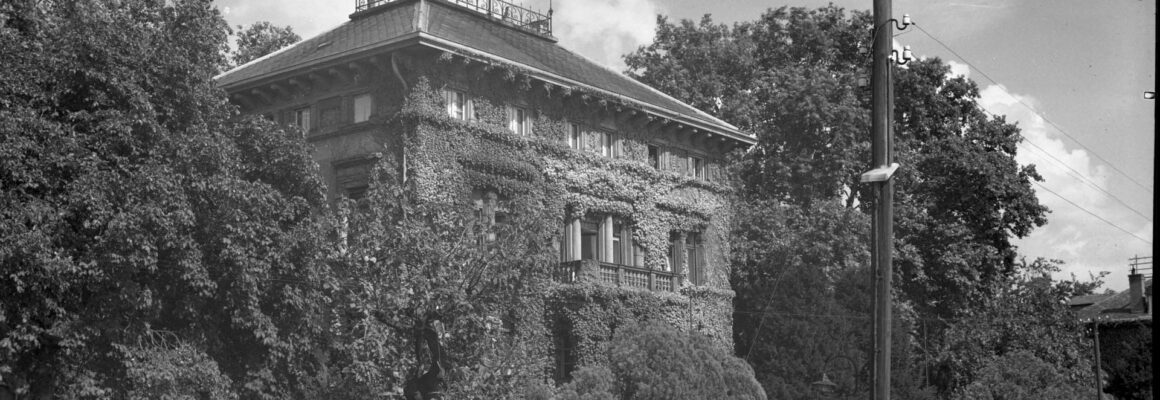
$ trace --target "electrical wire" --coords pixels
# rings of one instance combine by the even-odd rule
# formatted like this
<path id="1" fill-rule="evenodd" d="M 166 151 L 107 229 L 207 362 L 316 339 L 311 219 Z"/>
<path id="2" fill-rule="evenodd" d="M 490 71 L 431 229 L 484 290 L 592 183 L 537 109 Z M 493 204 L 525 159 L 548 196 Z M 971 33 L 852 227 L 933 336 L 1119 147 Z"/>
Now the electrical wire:
<path id="1" fill-rule="evenodd" d="M 1062 134 L 1103 162 L 1109 167 L 1123 176 L 1133 183 L 1150 193 L 1154 193 L 1153 189 L 1141 183 L 1125 172 L 1121 170 L 1102 156 L 1068 133 L 1058 125 L 1043 115 L 1039 111 L 1005 89 L 999 83 L 946 44 L 915 23 L 913 25 L 930 38 L 962 61 L 1005 93 L 1049 124 Z"/>
<path id="2" fill-rule="evenodd" d="M 1104 218 L 1095 213 L 1048 188 L 1038 182 L 1032 181 L 1035 184 L 1042 189 L 1052 194 L 1077 208 L 1094 217 L 1119 230 L 1140 240 L 1149 245 L 1153 245 L 1153 242 L 1135 234 Z"/>

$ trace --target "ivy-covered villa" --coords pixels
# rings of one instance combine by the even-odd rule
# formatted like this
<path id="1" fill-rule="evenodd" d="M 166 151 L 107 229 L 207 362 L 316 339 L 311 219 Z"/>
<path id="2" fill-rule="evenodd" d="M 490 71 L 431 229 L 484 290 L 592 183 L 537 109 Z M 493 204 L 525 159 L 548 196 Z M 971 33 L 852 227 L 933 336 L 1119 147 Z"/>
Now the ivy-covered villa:
<path id="1" fill-rule="evenodd" d="M 546 372 L 564 380 L 577 365 L 601 361 L 599 350 L 617 324 L 627 319 L 661 318 L 683 329 L 698 331 L 728 347 L 732 345 L 732 297 L 728 260 L 729 192 L 723 160 L 728 153 L 750 147 L 756 139 L 731 125 L 564 48 L 552 34 L 552 10 L 541 14 L 500 0 L 359 0 L 348 21 L 329 31 L 233 69 L 215 79 L 243 111 L 300 128 L 304 141 L 311 144 L 331 199 L 364 197 L 376 159 L 391 158 L 406 177 L 409 188 L 425 196 L 459 196 L 472 199 L 482 217 L 500 224 L 511 200 L 534 190 L 560 199 L 557 224 L 558 263 L 543 266 L 555 277 L 540 317 Z M 436 103 L 401 123 L 397 116 L 419 90 Z"/>

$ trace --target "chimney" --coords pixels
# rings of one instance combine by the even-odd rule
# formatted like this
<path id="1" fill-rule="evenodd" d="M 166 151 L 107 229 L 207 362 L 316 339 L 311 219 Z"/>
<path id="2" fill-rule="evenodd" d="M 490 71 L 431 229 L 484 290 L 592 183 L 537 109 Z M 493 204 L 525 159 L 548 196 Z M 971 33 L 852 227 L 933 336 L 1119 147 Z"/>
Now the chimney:
<path id="1" fill-rule="evenodd" d="M 1143 290 L 1144 283 L 1142 274 L 1137 273 L 1134 269 L 1129 276 L 1129 289 L 1130 301 L 1129 306 L 1132 314 L 1141 314 L 1146 312 L 1146 307 L 1144 303 L 1144 295 Z"/>

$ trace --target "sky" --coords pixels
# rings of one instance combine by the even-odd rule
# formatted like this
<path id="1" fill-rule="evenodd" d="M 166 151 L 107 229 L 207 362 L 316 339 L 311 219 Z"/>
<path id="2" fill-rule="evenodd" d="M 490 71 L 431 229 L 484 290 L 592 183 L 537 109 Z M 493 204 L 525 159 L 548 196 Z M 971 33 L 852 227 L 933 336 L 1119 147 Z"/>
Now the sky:
<path id="1" fill-rule="evenodd" d="M 895 0 L 892 5 L 895 19 L 908 13 L 919 27 L 895 32 L 896 43 L 910 46 L 917 57 L 938 57 L 952 65 L 953 74 L 964 75 L 980 84 L 980 104 L 988 111 L 1018 124 L 1025 139 L 1016 158 L 1022 165 L 1034 164 L 1045 180 L 1035 187 L 1040 201 L 1051 209 L 1047 224 L 1017 242 L 1020 253 L 1030 259 L 1041 257 L 1065 261 L 1065 268 L 1056 278 L 1088 280 L 1092 275 L 1107 272 L 1104 288 L 1126 291 L 1130 257 L 1152 255 L 1155 146 L 1155 100 L 1144 100 L 1143 91 L 1155 91 L 1156 53 L 1156 0 Z M 561 45 L 616 70 L 624 70 L 622 55 L 651 42 L 658 13 L 672 20 L 698 19 L 709 13 L 714 22 L 729 24 L 757 19 L 765 10 L 782 6 L 816 8 L 832 3 L 848 10 L 870 10 L 873 0 L 771 0 L 526 0 L 521 3 L 533 9 L 554 9 L 554 33 Z M 355 0 L 220 0 L 215 2 L 233 27 L 263 20 L 290 26 L 306 39 L 344 22 L 355 7 Z"/>

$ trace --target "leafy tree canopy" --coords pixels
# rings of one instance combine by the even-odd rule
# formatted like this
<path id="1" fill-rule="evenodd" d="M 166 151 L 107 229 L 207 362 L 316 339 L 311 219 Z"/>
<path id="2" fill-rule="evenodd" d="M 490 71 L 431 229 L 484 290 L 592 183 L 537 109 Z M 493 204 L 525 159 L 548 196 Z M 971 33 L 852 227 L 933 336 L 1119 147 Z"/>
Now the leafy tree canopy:
<path id="1" fill-rule="evenodd" d="M 311 211 L 324 204 L 314 165 L 300 140 L 260 120 L 239 118 L 210 78 L 224 63 L 227 27 L 210 1 L 169 1 L 4 2 L 0 12 L 0 172 L 0 366 L 0 384 L 23 398 L 131 397 L 150 398 L 195 394 L 219 398 L 286 398 L 315 386 L 321 363 L 312 352 L 319 332 L 306 321 L 321 321 L 322 292 L 301 282 L 318 282 L 327 270 L 317 262 L 320 258 Z"/>
<path id="2" fill-rule="evenodd" d="M 290 26 L 278 27 L 266 21 L 260 21 L 247 27 L 239 25 L 236 44 L 238 48 L 231 56 L 232 65 L 238 66 L 276 51 L 301 40 L 300 36 L 295 33 Z"/>

